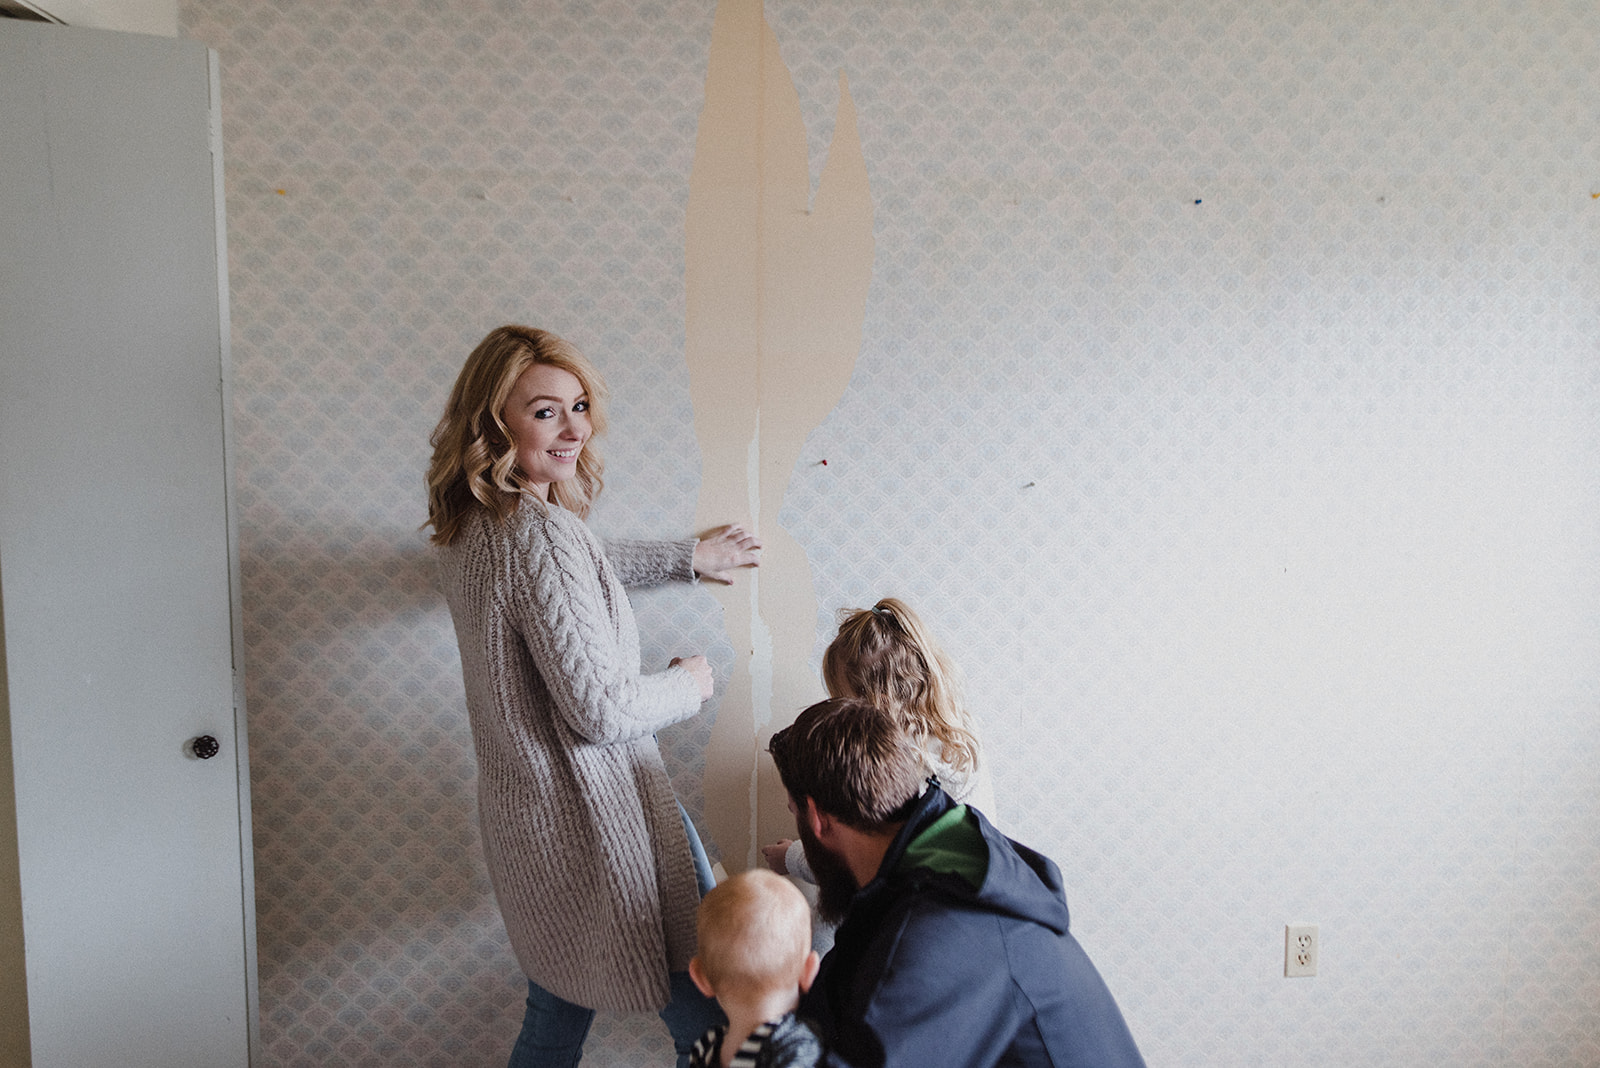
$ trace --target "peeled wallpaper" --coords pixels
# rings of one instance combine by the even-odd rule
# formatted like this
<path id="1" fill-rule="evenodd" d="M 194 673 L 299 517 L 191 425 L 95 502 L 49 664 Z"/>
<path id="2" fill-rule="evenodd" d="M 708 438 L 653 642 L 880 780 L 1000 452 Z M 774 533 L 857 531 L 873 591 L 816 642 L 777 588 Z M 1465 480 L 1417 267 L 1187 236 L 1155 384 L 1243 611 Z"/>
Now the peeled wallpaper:
<path id="1" fill-rule="evenodd" d="M 838 612 L 893 593 L 919 608 L 964 671 L 1005 830 L 1061 863 L 1078 936 L 1105 976 L 1152 1066 L 1323 1065 L 1600 1066 L 1600 138 L 1600 17 L 1583 2 L 1209 0 L 1034 3 L 804 0 L 763 8 L 795 102 L 813 198 L 848 112 L 870 189 L 871 269 L 848 380 L 800 443 L 765 525 L 803 552 L 816 618 L 781 621 L 812 636 L 811 674 Z M 606 488 L 591 524 L 605 535 L 681 535 L 703 523 L 705 441 L 751 413 L 702 399 L 689 365 L 687 232 L 717 1 L 184 0 L 181 27 L 220 54 L 264 1061 L 273 1065 L 499 1065 L 510 1051 L 524 991 L 486 881 L 475 829 L 473 761 L 454 640 L 421 531 L 427 438 L 465 353 L 502 321 L 554 328 L 593 357 L 613 389 Z M 707 808 L 707 758 L 715 725 L 750 716 L 728 684 L 751 645 L 725 598 L 752 596 L 748 581 L 728 593 L 672 586 L 635 595 L 647 668 L 702 650 L 719 666 L 719 693 L 702 716 L 660 736 L 677 791 L 703 830 L 750 817 Z M 670 1048 L 655 1017 L 600 1016 L 585 1064 L 664 1064 Z M 1320 925 L 1319 975 L 1283 979 L 1283 925 Z"/>

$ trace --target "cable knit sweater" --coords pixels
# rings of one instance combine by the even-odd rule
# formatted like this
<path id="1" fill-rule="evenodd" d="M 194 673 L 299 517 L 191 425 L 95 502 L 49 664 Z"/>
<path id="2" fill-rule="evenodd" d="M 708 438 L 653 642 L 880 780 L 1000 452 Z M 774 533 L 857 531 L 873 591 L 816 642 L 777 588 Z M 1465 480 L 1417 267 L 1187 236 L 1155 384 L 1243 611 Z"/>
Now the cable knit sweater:
<path id="1" fill-rule="evenodd" d="M 605 550 L 580 518 L 570 512 L 526 499 L 503 525 L 482 509 L 465 523 L 454 542 L 440 551 L 441 576 L 457 635 L 478 767 L 479 817 L 488 871 L 514 952 L 525 974 L 544 989 L 581 1006 L 614 1011 L 654 1011 L 668 1002 L 668 971 L 684 970 L 694 951 L 698 892 L 688 843 L 653 731 L 696 714 L 702 702 L 694 678 L 682 667 L 641 675 L 637 626 L 622 585 L 647 585 L 675 578 L 691 580 L 694 542 L 611 542 Z"/>

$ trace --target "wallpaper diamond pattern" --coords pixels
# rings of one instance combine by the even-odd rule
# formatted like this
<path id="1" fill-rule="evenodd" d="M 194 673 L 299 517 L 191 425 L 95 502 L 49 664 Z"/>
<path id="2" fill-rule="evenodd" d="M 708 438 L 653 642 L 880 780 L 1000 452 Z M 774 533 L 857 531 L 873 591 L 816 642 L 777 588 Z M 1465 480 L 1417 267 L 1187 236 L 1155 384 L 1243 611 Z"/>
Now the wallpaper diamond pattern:
<path id="1" fill-rule="evenodd" d="M 823 617 L 892 592 L 919 606 L 964 668 L 996 783 L 998 823 L 1062 863 L 1078 934 L 1106 976 L 1152 1065 L 1600 1065 L 1600 369 L 1600 23 L 1587 3 L 1077 0 L 1064 4 L 785 0 L 765 5 L 800 94 L 816 177 L 831 136 L 840 69 L 849 75 L 875 202 L 876 267 L 855 379 L 795 470 L 782 520 L 809 553 Z M 452 632 L 419 530 L 428 436 L 460 360 L 493 324 L 520 320 L 557 329 L 596 358 L 614 391 L 600 532 L 633 537 L 686 531 L 700 480 L 683 352 L 683 222 L 714 8 L 712 1 L 184 0 L 183 29 L 221 54 L 263 1032 L 270 1065 L 498 1065 L 507 1056 L 523 994 L 482 867 L 473 811 L 475 774 Z M 682 587 L 636 595 L 646 665 L 703 649 L 725 666 L 734 652 L 709 595 Z M 600 1017 L 585 1064 L 667 1063 L 666 1033 L 652 1017 Z M 695 815 L 712 709 L 660 738 L 677 790 Z M 1323 967 L 1315 980 L 1282 979 L 1282 924 L 1320 923 Z"/>

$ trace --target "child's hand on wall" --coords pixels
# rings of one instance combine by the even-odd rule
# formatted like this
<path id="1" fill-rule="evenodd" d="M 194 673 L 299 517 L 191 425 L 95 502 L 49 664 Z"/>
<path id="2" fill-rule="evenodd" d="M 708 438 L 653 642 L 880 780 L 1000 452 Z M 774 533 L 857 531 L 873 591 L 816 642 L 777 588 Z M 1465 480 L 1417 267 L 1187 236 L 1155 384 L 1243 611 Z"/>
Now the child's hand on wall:
<path id="1" fill-rule="evenodd" d="M 780 875 L 788 875 L 786 856 L 792 840 L 784 839 L 772 844 L 763 846 L 761 850 L 766 864 L 771 870 Z"/>

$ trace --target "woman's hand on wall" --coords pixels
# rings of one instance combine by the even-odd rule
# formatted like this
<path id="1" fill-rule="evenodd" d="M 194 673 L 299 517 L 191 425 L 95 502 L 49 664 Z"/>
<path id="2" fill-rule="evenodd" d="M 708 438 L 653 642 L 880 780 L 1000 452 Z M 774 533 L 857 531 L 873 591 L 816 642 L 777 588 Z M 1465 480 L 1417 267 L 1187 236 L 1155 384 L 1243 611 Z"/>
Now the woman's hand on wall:
<path id="1" fill-rule="evenodd" d="M 702 654 L 689 657 L 671 659 L 669 666 L 679 666 L 688 671 L 698 684 L 702 701 L 708 700 L 713 694 L 714 681 L 712 671 L 706 658 Z"/>
<path id="2" fill-rule="evenodd" d="M 693 569 L 702 579 L 732 585 L 734 569 L 759 567 L 760 541 L 741 524 L 730 524 L 712 531 L 700 539 L 693 552 Z"/>

